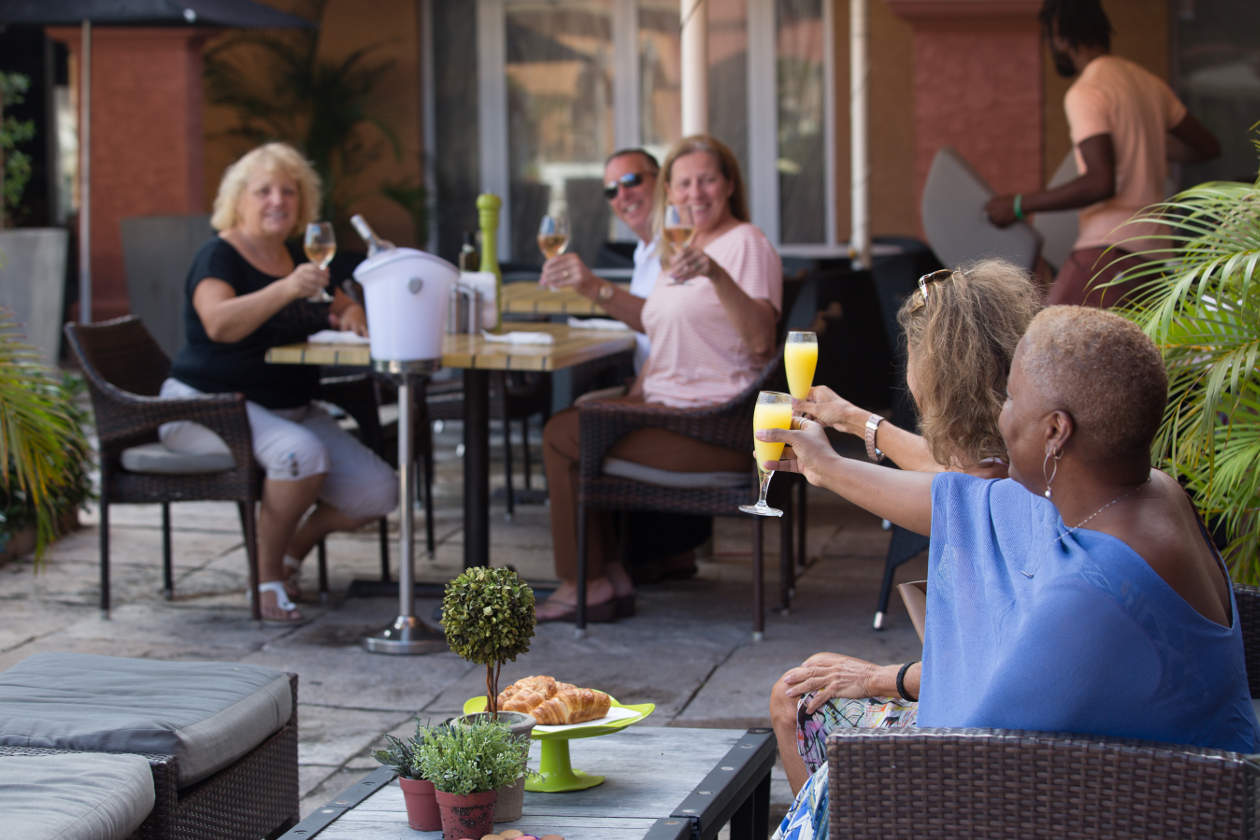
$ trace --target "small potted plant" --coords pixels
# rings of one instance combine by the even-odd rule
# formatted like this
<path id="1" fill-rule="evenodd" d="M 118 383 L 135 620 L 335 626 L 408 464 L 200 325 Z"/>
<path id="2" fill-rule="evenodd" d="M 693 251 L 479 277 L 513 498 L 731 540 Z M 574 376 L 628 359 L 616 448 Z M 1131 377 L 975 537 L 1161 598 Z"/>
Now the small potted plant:
<path id="1" fill-rule="evenodd" d="M 506 724 L 486 715 L 457 725 L 433 729 L 415 748 L 421 775 L 435 786 L 444 840 L 481 837 L 492 832 L 495 806 L 499 789 L 512 784 L 520 775 L 529 746 L 512 733 Z"/>
<path id="2" fill-rule="evenodd" d="M 432 733 L 433 729 L 417 721 L 415 734 L 406 741 L 391 735 L 385 735 L 386 748 L 374 751 L 373 757 L 383 765 L 391 767 L 397 775 L 404 797 L 409 827 L 421 831 L 435 831 L 441 829 L 441 821 L 436 802 L 434 785 L 422 775 L 417 749 Z"/>
<path id="3" fill-rule="evenodd" d="M 450 648 L 464 659 L 486 667 L 486 716 L 507 724 L 511 732 L 527 747 L 535 721 L 527 714 L 498 711 L 499 678 L 503 664 L 528 651 L 536 623 L 534 593 L 512 568 L 471 567 L 447 584 L 443 598 L 441 623 Z M 499 795 L 494 821 L 501 822 L 519 819 L 523 805 L 527 750 L 516 775 Z"/>

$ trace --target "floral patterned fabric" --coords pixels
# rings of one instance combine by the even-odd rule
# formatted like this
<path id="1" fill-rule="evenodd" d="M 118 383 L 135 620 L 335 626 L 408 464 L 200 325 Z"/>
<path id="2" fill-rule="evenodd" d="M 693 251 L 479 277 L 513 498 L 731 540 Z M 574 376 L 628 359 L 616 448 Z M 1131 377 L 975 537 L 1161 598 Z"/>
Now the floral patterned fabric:
<path id="1" fill-rule="evenodd" d="M 771 840 L 828 840 L 829 830 L 828 770 L 825 741 L 828 734 L 842 728 L 859 729 L 898 728 L 916 725 L 918 706 L 916 702 L 890 698 L 833 699 L 828 701 L 811 716 L 805 710 L 812 693 L 799 698 L 797 714 L 797 748 L 812 775 L 798 793 L 791 807 Z"/>

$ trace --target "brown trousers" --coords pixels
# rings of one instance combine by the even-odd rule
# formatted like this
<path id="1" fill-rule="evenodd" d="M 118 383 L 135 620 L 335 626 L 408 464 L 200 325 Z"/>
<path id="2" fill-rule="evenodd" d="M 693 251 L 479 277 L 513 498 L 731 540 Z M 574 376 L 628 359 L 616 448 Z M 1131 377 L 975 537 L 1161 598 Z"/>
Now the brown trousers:
<path id="1" fill-rule="evenodd" d="M 555 571 L 560 579 L 572 582 L 577 579 L 577 519 L 580 446 L 578 409 L 570 408 L 553 416 L 545 426 L 543 436 L 543 458 L 548 484 Z M 749 430 L 749 450 L 741 453 L 661 429 L 646 428 L 631 432 L 613 446 L 607 455 L 653 467 L 682 472 L 739 471 L 751 468 L 752 429 Z M 612 512 L 592 510 L 587 517 L 588 553 L 587 559 L 588 581 L 603 577 L 606 562 L 617 559 L 612 541 Z M 627 397 L 618 401 L 636 401 Z"/>
<path id="2" fill-rule="evenodd" d="M 1112 286 L 1101 287 L 1118 277 L 1123 271 L 1134 269 L 1146 261 L 1139 256 L 1121 249 L 1102 246 L 1074 250 L 1060 269 L 1047 295 L 1046 305 L 1065 304 L 1107 308 L 1117 305 L 1140 284 L 1135 281 L 1128 281 Z"/>

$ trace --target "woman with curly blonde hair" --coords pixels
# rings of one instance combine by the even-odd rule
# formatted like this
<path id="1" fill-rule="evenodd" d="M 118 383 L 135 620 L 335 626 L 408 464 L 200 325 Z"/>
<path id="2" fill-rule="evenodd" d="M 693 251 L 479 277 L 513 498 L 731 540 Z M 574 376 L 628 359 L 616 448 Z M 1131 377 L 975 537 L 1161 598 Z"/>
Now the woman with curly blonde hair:
<path id="1" fill-rule="evenodd" d="M 1041 306 L 1040 293 L 1027 273 L 1003 259 L 989 259 L 924 275 L 897 314 L 907 346 L 906 383 L 920 411 L 922 436 L 902 429 L 846 401 L 824 386 L 814 386 L 807 401 L 794 401 L 794 412 L 866 439 L 868 456 L 877 461 L 886 456 L 904 469 L 925 472 L 959 471 L 983 478 L 1006 478 L 1008 458 L 997 421 L 1007 394 L 1007 376 L 1016 345 Z M 785 772 L 794 794 L 825 759 L 825 735 L 842 722 L 870 727 L 910 725 L 915 719 L 915 705 L 896 698 L 868 698 L 852 690 L 855 680 L 863 678 L 875 665 L 840 653 L 818 652 L 784 674 L 771 689 L 770 711 Z"/>
<path id="2" fill-rule="evenodd" d="M 866 439 L 868 455 L 875 461 L 886 457 L 904 469 L 932 472 L 955 470 L 993 477 L 1005 475 L 1005 449 L 997 427 L 997 417 L 1005 397 L 1006 379 L 1014 346 L 1041 305 L 1040 293 L 1027 273 L 1005 260 L 991 259 L 930 273 L 919 279 L 919 287 L 907 297 L 897 315 L 907 346 L 906 382 L 920 413 L 920 435 L 897 427 L 880 416 L 850 403 L 825 386 L 814 386 L 807 400 L 795 401 L 794 411 L 841 431 Z"/>

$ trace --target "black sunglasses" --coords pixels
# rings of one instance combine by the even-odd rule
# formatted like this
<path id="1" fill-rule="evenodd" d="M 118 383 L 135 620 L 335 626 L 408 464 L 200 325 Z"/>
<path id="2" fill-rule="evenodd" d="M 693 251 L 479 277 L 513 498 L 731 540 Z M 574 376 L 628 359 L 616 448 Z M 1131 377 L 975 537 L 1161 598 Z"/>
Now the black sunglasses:
<path id="1" fill-rule="evenodd" d="M 911 304 L 909 311 L 913 313 L 927 304 L 929 284 L 943 282 L 952 278 L 955 273 L 953 269 L 941 269 L 922 275 L 917 282 L 919 296 Z"/>
<path id="2" fill-rule="evenodd" d="M 607 200 L 611 200 L 615 198 L 618 192 L 619 187 L 624 187 L 626 188 L 638 186 L 643 182 L 643 173 L 639 172 L 633 172 L 624 174 L 615 180 L 610 182 L 606 182 L 603 187 L 603 194 Z"/>

